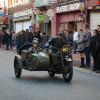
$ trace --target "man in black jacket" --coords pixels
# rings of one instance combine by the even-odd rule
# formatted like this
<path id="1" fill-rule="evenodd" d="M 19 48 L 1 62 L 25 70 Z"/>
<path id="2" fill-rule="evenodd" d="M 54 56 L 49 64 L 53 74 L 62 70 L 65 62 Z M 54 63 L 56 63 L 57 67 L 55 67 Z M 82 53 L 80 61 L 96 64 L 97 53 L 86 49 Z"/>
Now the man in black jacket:
<path id="1" fill-rule="evenodd" d="M 98 32 L 96 40 L 96 52 L 97 64 L 97 73 L 100 73 L 100 26 L 99 24 L 97 30 Z"/>
<path id="2" fill-rule="evenodd" d="M 65 44 L 67 44 L 67 38 L 63 33 L 59 33 L 61 34 L 58 34 L 58 36 L 50 39 L 49 42 L 49 44 L 53 46 L 58 49 L 59 49 Z"/>
<path id="3" fill-rule="evenodd" d="M 90 67 L 91 56 L 90 55 L 90 45 L 91 33 L 88 28 L 85 30 L 85 34 L 83 35 L 85 35 L 84 39 L 85 47 L 85 52 L 86 62 L 86 66 L 84 67 Z"/>
<path id="4" fill-rule="evenodd" d="M 93 61 L 94 65 L 92 70 L 95 71 L 97 70 L 97 65 L 98 67 L 97 60 L 96 47 L 96 43 L 98 31 L 96 30 L 94 30 L 92 34 L 90 42 L 90 46 L 91 56 L 93 57 Z"/>

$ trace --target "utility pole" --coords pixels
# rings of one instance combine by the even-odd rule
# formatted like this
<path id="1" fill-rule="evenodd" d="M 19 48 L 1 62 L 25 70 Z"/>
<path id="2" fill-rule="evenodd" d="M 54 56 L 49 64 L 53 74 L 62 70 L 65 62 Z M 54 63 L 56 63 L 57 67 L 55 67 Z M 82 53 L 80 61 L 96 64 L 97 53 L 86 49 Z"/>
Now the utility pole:
<path id="1" fill-rule="evenodd" d="M 85 28 L 89 27 L 88 26 L 87 18 L 88 16 L 88 0 L 85 0 L 85 12 L 84 10 L 85 18 Z"/>
<path id="2" fill-rule="evenodd" d="M 88 18 L 88 0 L 80 0 L 81 4 L 81 9 L 80 7 L 81 13 L 82 18 L 83 16 L 84 25 L 84 29 L 88 27 L 87 16 Z"/>

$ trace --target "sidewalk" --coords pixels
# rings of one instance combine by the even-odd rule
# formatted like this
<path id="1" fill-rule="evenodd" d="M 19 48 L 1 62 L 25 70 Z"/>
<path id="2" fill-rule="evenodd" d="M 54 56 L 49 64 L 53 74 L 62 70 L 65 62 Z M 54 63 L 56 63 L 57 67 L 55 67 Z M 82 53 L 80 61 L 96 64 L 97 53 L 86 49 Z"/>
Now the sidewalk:
<path id="1" fill-rule="evenodd" d="M 100 73 L 97 73 L 91 70 L 93 65 L 92 57 L 91 60 L 91 64 L 90 68 L 79 68 L 81 60 L 80 61 L 80 57 L 79 54 L 73 54 L 73 62 L 74 70 L 88 74 L 95 75 L 95 76 L 99 76 L 100 78 Z"/>
<path id="2" fill-rule="evenodd" d="M 77 53 L 78 54 L 73 54 L 73 66 L 80 68 L 79 67 L 81 62 L 79 54 Z M 90 68 L 85 68 L 83 69 L 91 70 L 91 69 L 93 65 L 93 62 L 91 57 L 91 64 Z"/>

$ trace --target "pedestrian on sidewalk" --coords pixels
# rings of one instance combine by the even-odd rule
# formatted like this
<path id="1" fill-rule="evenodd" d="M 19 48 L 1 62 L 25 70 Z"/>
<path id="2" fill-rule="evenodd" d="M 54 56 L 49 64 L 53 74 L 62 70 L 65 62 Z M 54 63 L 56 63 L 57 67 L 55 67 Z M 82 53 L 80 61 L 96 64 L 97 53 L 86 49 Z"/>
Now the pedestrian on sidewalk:
<path id="1" fill-rule="evenodd" d="M 13 46 L 12 43 L 12 32 L 10 30 L 9 35 L 9 44 L 11 51 Z"/>
<path id="2" fill-rule="evenodd" d="M 80 29 L 78 35 L 77 45 L 78 51 L 80 55 L 81 60 L 81 64 L 80 67 L 84 67 L 84 58 L 85 48 L 84 37 L 85 37 L 84 33 L 82 29 Z"/>
<path id="3" fill-rule="evenodd" d="M 5 30 L 4 33 L 5 34 L 4 38 L 5 38 L 6 50 L 9 50 L 10 38 L 10 34 L 9 30 Z"/>
<path id="4" fill-rule="evenodd" d="M 74 54 L 76 54 L 77 45 L 78 35 L 77 29 L 75 29 L 73 36 L 73 44 Z"/>
<path id="5" fill-rule="evenodd" d="M 84 35 L 85 35 L 84 39 L 85 47 L 85 56 L 86 62 L 85 67 L 90 68 L 91 57 L 90 52 L 90 45 L 91 33 L 89 30 L 88 26 L 85 30 Z"/>
<path id="6" fill-rule="evenodd" d="M 96 66 L 97 70 L 97 71 L 95 72 L 100 73 L 100 25 L 98 25 L 98 31 L 97 29 L 98 32 L 96 40 L 96 52 L 97 64 L 97 68 Z"/>
<path id="7" fill-rule="evenodd" d="M 100 34 L 100 25 L 97 25 L 97 29 L 96 29 Z"/>
<path id="8" fill-rule="evenodd" d="M 90 47 L 91 55 L 93 59 L 93 63 L 94 63 L 92 70 L 95 71 L 97 70 L 97 65 L 98 67 L 97 63 L 97 59 L 96 50 L 96 43 L 98 31 L 96 30 L 94 30 L 91 37 L 90 43 Z"/>
<path id="9" fill-rule="evenodd" d="M 2 45 L 2 41 L 3 37 L 2 30 L 0 30 L 0 48 Z"/>

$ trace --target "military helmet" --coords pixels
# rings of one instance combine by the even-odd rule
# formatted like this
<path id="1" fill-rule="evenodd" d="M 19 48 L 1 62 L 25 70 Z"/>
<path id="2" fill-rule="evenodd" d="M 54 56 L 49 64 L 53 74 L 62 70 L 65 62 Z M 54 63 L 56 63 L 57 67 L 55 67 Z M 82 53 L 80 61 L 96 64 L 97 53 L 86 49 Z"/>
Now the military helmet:
<path id="1" fill-rule="evenodd" d="M 39 39 L 38 38 L 34 38 L 32 42 L 32 44 L 39 44 Z"/>

